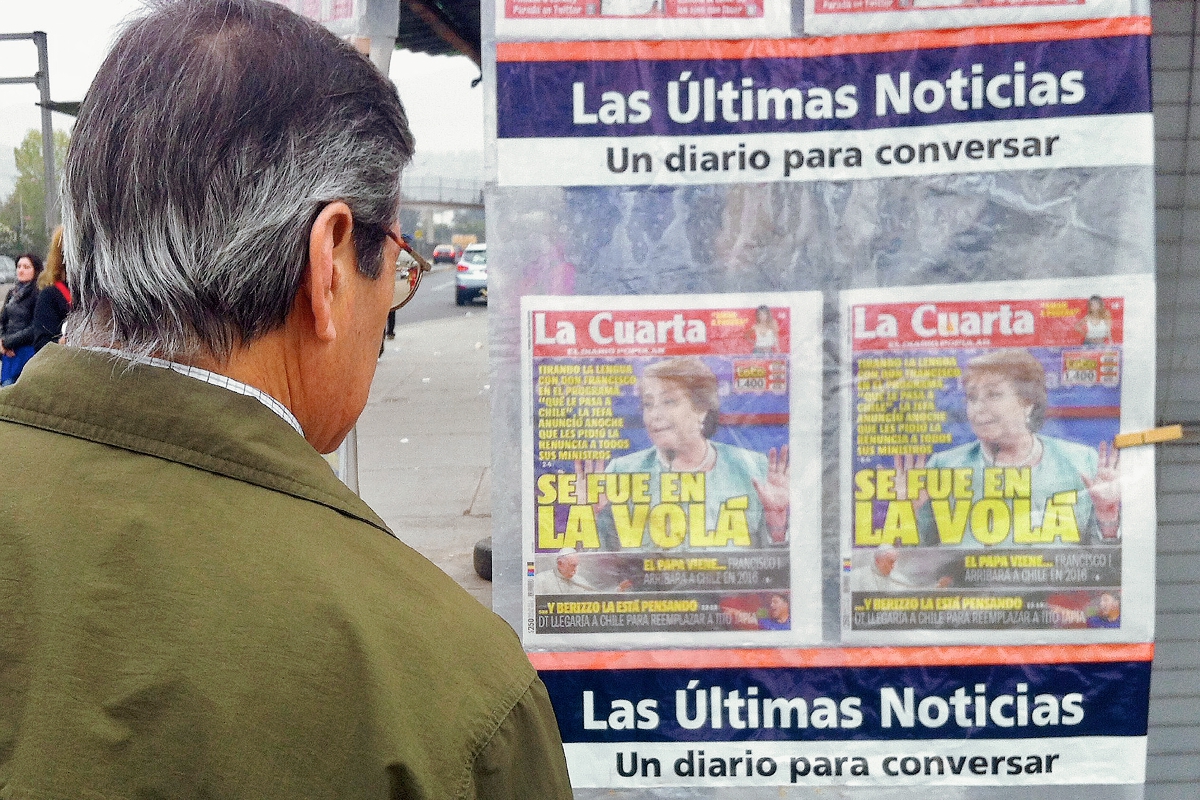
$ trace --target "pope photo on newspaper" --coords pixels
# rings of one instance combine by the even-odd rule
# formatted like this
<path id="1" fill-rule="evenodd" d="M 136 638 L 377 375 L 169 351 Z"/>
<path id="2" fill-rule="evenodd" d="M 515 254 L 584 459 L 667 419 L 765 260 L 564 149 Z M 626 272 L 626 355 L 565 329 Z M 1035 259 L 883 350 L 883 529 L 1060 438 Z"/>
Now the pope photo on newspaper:
<path id="1" fill-rule="evenodd" d="M 523 299 L 525 438 L 523 498 L 526 564 L 526 646 L 531 647 L 663 646 L 667 642 L 725 645 L 810 642 L 820 636 L 820 457 L 820 297 L 812 293 L 626 297 L 527 297 Z"/>
<path id="2" fill-rule="evenodd" d="M 1153 427 L 1153 287 L 1145 276 L 1125 276 L 843 292 L 844 359 L 843 462 L 843 634 L 851 641 L 915 642 L 932 641 L 1095 641 L 1128 640 L 1145 635 L 1153 580 L 1153 464 L 1150 452 L 1114 448 L 1117 433 Z"/>

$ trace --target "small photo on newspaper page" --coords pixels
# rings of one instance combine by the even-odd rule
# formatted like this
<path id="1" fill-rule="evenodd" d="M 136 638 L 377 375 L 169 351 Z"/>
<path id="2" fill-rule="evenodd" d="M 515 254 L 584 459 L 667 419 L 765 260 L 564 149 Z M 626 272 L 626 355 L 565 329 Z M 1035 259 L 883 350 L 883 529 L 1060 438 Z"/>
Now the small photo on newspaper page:
<path id="1" fill-rule="evenodd" d="M 853 643 L 1075 643 L 1148 640 L 1152 634 L 1155 525 L 1153 447 L 1114 448 L 1116 434 L 1154 427 L 1154 284 L 1150 275 L 858 290 L 842 293 L 843 354 L 842 483 L 843 558 L 841 583 L 843 639 Z"/>
<path id="2" fill-rule="evenodd" d="M 780 646 L 819 641 L 821 632 L 820 549 L 821 295 L 811 292 L 714 295 L 523 297 L 523 522 L 526 575 L 524 644 L 529 651 L 622 648 Z"/>
<path id="3" fill-rule="evenodd" d="M 497 40 L 584 39 L 652 40 L 669 39 L 722 39 L 784 37 L 791 35 L 791 4 L 781 0 L 626 0 L 496 0 L 495 11 Z"/>
<path id="4" fill-rule="evenodd" d="M 804 0 L 804 34 L 828 36 L 863 33 L 881 33 L 909 30 L 936 30 L 1129 16 L 1133 7 L 1129 0 Z"/>

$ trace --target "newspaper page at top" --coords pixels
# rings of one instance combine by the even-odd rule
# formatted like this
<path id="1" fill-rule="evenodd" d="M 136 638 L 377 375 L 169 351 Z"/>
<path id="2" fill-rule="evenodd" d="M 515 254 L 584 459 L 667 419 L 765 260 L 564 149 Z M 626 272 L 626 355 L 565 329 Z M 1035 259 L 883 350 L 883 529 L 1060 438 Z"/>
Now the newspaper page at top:
<path id="1" fill-rule="evenodd" d="M 813 292 L 677 296 L 522 297 L 523 483 L 526 577 L 524 642 L 527 649 L 595 649 L 679 646 L 783 646 L 820 640 L 820 555 L 821 295 Z"/>
<path id="2" fill-rule="evenodd" d="M 365 22 L 369 15 L 369 7 L 375 4 L 368 0 L 272 0 L 296 13 L 319 23 L 339 36 L 347 38 L 358 36 L 369 35 Z M 395 34 L 393 29 L 392 33 L 393 39 Z"/>
<path id="3" fill-rule="evenodd" d="M 842 628 L 846 641 L 878 643 L 1070 643 L 1150 640 L 1153 623 L 1154 477 L 1152 448 L 1114 449 L 1115 434 L 1154 427 L 1154 288 L 1150 275 L 848 291 L 841 296 L 844 331 Z"/>
<path id="4" fill-rule="evenodd" d="M 791 32 L 791 4 L 782 0 L 495 0 L 496 35 L 499 40 L 578 39 L 735 39 L 743 37 L 789 36 Z"/>
<path id="5" fill-rule="evenodd" d="M 1130 0 L 813 0 L 812 0 L 804 0 L 804 30 L 807 35 L 835 35 L 927 29 L 942 29 L 1090 19 L 1126 16 L 1133 10 Z"/>

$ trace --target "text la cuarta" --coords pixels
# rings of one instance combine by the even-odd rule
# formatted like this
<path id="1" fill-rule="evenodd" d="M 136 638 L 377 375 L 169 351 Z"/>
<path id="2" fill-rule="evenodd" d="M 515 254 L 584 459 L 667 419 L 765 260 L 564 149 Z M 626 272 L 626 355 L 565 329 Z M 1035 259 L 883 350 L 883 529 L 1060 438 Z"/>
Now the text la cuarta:
<path id="1" fill-rule="evenodd" d="M 678 313 L 668 320 L 614 320 L 612 312 L 605 311 L 595 314 L 588 323 L 587 332 L 592 342 L 597 345 L 626 344 L 699 344 L 707 342 L 707 331 L 705 323 L 698 319 L 686 319 L 682 313 Z M 545 312 L 538 312 L 534 315 L 534 345 L 577 345 L 577 332 L 574 323 L 567 320 L 557 320 L 554 332 L 549 331 Z"/>
<path id="2" fill-rule="evenodd" d="M 919 305 L 913 310 L 910 321 L 911 329 L 920 338 L 989 336 L 995 334 L 1006 336 L 1027 336 L 1035 333 L 1034 316 L 1030 310 L 1013 310 L 1009 304 L 1001 304 L 996 310 L 970 311 L 942 311 L 933 303 Z M 898 321 L 895 315 L 883 312 L 869 314 L 866 307 L 858 306 L 853 309 L 853 335 L 855 339 L 895 338 L 899 336 Z"/>

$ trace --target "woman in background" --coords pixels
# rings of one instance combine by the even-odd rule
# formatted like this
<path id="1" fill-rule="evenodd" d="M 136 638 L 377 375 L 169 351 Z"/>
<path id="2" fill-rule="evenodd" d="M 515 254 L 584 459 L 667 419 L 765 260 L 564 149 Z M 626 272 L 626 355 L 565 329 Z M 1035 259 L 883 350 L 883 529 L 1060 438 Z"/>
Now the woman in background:
<path id="1" fill-rule="evenodd" d="M 38 292 L 36 280 L 44 268 L 41 259 L 32 253 L 27 253 L 19 257 L 17 264 L 17 283 L 10 291 L 0 312 L 0 349 L 3 353 L 0 369 L 0 386 L 9 386 L 17 380 L 24 365 L 35 352 L 31 345 L 14 345 L 12 336 L 32 324 Z"/>
<path id="2" fill-rule="evenodd" d="M 4 346 L 15 350 L 19 347 L 31 347 L 34 354 L 51 341 L 57 342 L 61 336 L 63 323 L 71 307 L 71 292 L 66 281 L 66 273 L 62 250 L 62 227 L 58 226 L 53 235 L 44 270 L 38 282 L 40 287 L 31 322 L 28 326 L 4 339 Z"/>

